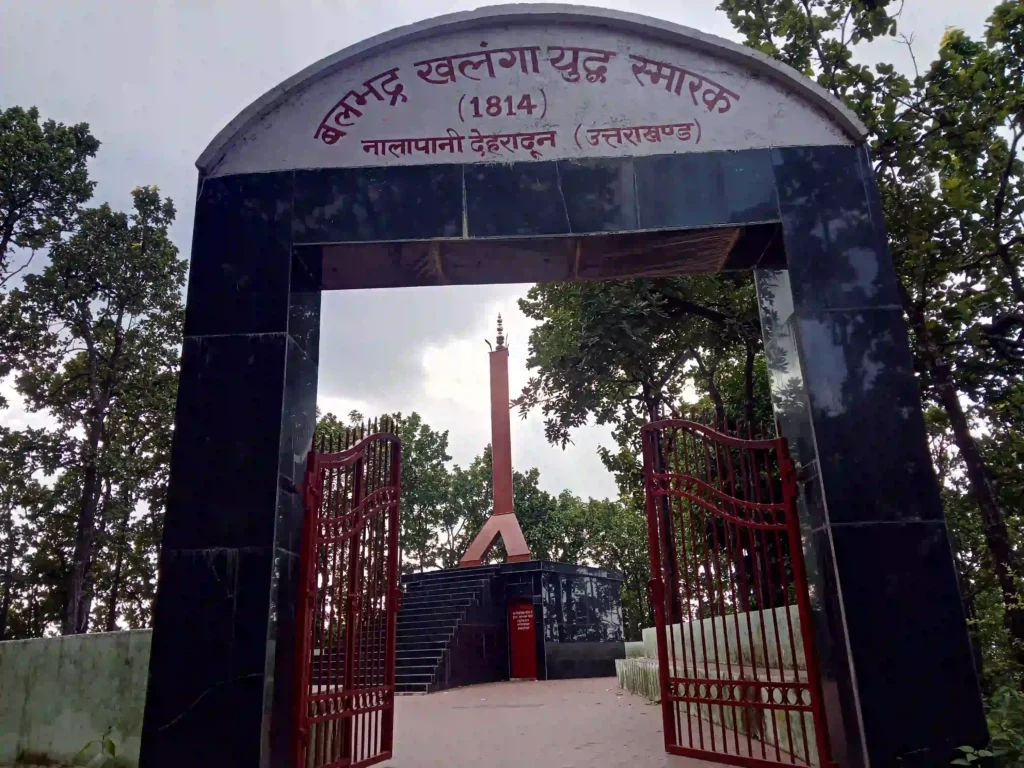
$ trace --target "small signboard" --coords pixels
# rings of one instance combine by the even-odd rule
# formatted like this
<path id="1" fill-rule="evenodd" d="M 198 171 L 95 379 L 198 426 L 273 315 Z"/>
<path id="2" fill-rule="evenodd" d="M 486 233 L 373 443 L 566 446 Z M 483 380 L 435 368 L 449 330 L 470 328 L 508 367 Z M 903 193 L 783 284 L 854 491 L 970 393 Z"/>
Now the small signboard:
<path id="1" fill-rule="evenodd" d="M 534 607 L 531 600 L 519 600 L 509 603 L 510 657 L 511 661 L 510 678 L 515 679 L 537 679 L 536 639 L 535 628 Z"/>

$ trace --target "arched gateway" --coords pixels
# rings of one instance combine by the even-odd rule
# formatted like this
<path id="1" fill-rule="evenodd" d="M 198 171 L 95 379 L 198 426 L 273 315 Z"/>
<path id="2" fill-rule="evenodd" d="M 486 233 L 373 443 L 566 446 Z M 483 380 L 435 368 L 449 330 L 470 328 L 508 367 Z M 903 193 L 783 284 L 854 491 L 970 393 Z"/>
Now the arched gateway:
<path id="1" fill-rule="evenodd" d="M 985 724 L 936 481 L 932 470 L 884 226 L 861 123 L 815 84 L 757 53 L 698 31 L 630 14 L 560 5 L 514 5 L 445 16 L 378 36 L 324 59 L 269 91 L 234 119 L 202 153 L 168 509 L 163 542 L 141 758 L 144 766 L 287 766 L 293 695 L 296 556 L 303 506 L 297 491 L 315 420 L 320 292 L 329 289 L 610 278 L 742 269 L 755 271 L 777 417 L 799 467 L 800 509 L 831 742 L 840 765 L 941 765 L 952 746 L 984 740 Z"/>

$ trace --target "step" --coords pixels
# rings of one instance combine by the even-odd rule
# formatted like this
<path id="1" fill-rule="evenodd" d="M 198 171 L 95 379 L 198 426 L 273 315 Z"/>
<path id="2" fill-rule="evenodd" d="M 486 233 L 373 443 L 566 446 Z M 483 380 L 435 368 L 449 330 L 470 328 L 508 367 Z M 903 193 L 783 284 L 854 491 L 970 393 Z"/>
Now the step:
<path id="1" fill-rule="evenodd" d="M 448 642 L 451 638 L 458 626 L 458 623 L 454 622 L 446 625 L 411 625 L 401 628 L 399 639 L 401 641 L 410 642 L 417 641 L 421 642 L 430 641 L 441 641 Z"/>
<path id="2" fill-rule="evenodd" d="M 439 652 L 435 655 L 424 655 L 423 652 L 416 652 L 414 655 L 400 656 L 396 658 L 396 669 L 402 669 L 410 667 L 428 666 L 432 669 L 438 665 L 443 657 L 443 652 Z"/>
<path id="3" fill-rule="evenodd" d="M 427 664 L 429 665 L 411 666 L 407 666 L 400 669 L 396 668 L 396 679 L 400 679 L 404 681 L 416 679 L 419 676 L 423 676 L 433 678 L 437 665 L 435 664 Z"/>
<path id="4" fill-rule="evenodd" d="M 414 621 L 421 621 L 427 618 L 446 618 L 450 616 L 461 618 L 466 614 L 466 607 L 460 607 L 455 608 L 449 607 L 437 607 L 435 608 L 412 608 L 408 610 L 402 610 L 398 612 L 398 623 L 404 618 L 407 622 Z"/>
<path id="5" fill-rule="evenodd" d="M 442 653 L 447 649 L 448 640 L 436 641 L 418 641 L 411 638 L 403 643 L 400 638 L 397 648 L 398 655 L 413 653 Z"/>
<path id="6" fill-rule="evenodd" d="M 438 643 L 447 644 L 452 636 L 452 632 L 426 632 L 409 631 L 405 633 L 404 637 L 400 634 L 398 638 L 398 647 L 400 648 L 411 643 Z"/>
<path id="7" fill-rule="evenodd" d="M 409 610 L 404 610 L 398 613 L 398 620 L 417 621 L 436 616 L 440 617 L 455 616 L 461 618 L 466 615 L 466 611 L 473 607 L 472 605 L 450 605 L 437 608 L 413 608 Z"/>
<path id="8" fill-rule="evenodd" d="M 399 633 L 398 640 L 410 641 L 414 638 L 421 639 L 426 635 L 438 635 L 437 639 L 443 639 L 447 641 L 457 629 L 461 622 L 454 620 L 447 622 L 418 622 L 399 625 Z"/>
<path id="9" fill-rule="evenodd" d="M 455 598 L 446 597 L 442 598 L 435 598 L 431 596 L 404 603 L 399 611 L 399 615 L 405 612 L 443 609 L 447 610 L 464 609 L 480 604 L 480 593 L 471 595 L 459 596 Z"/>
<path id="10" fill-rule="evenodd" d="M 427 584 L 446 583 L 474 580 L 488 581 L 493 578 L 495 574 L 491 572 L 468 571 L 464 572 L 434 572 L 431 574 L 424 574 L 415 578 L 410 578 L 402 582 L 403 587 L 414 587 Z"/>
<path id="11" fill-rule="evenodd" d="M 428 683 L 396 683 L 395 690 L 396 694 L 422 694 L 427 692 Z"/>
<path id="12" fill-rule="evenodd" d="M 411 606 L 430 605 L 461 605 L 470 604 L 476 602 L 480 594 L 480 591 L 466 591 L 462 594 L 453 595 L 447 594 L 428 594 L 407 596 L 403 599 L 399 611 Z"/>
<path id="13" fill-rule="evenodd" d="M 443 635 L 445 640 L 449 639 L 461 622 L 453 621 L 448 623 L 423 623 L 407 624 L 398 628 L 403 639 L 408 640 L 415 638 L 421 638 L 426 635 Z"/>
<path id="14" fill-rule="evenodd" d="M 410 574 L 402 577 L 402 585 L 427 581 L 467 578 L 474 576 L 478 578 L 485 577 L 492 577 L 499 572 L 500 566 L 480 566 L 472 568 L 456 569 L 451 569 Z"/>
<path id="15" fill-rule="evenodd" d="M 465 614 L 461 611 L 457 613 L 437 615 L 439 614 L 423 614 L 407 616 L 399 616 L 397 623 L 399 631 L 410 626 L 421 625 L 444 625 L 457 624 L 461 622 Z"/>
<path id="16" fill-rule="evenodd" d="M 478 591 L 489 584 L 489 580 L 472 579 L 461 581 L 426 583 L 422 585 L 411 585 L 403 591 L 406 598 L 428 594 L 451 594 Z"/>
<path id="17" fill-rule="evenodd" d="M 402 684 L 417 683 L 430 684 L 434 679 L 434 668 L 412 674 L 408 674 L 396 675 L 396 683 L 401 682 Z"/>
<path id="18" fill-rule="evenodd" d="M 425 595 L 403 600 L 400 611 L 410 609 L 419 609 L 433 607 L 462 607 L 479 603 L 482 592 L 478 591 L 455 595 Z"/>

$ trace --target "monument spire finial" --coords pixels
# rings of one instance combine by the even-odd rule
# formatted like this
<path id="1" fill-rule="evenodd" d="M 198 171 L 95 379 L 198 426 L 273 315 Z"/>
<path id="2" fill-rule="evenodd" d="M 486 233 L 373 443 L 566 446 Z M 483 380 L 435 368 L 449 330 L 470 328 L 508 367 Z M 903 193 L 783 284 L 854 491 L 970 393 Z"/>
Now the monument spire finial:
<path id="1" fill-rule="evenodd" d="M 505 337 L 503 333 L 503 326 L 502 319 L 499 312 L 497 320 L 497 348 L 500 349 L 505 346 Z"/>

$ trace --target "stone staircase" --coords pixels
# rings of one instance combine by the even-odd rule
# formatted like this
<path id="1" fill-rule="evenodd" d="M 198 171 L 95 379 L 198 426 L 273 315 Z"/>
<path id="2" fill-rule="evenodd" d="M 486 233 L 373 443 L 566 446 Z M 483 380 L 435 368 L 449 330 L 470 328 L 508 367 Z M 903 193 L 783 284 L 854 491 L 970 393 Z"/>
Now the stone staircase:
<path id="1" fill-rule="evenodd" d="M 492 566 L 479 567 L 409 575 L 403 578 L 404 595 L 397 620 L 397 648 L 396 693 L 425 693 L 436 689 L 438 684 L 438 671 L 449 651 L 449 644 L 460 626 L 475 609 L 486 603 L 492 580 L 500 569 Z"/>

